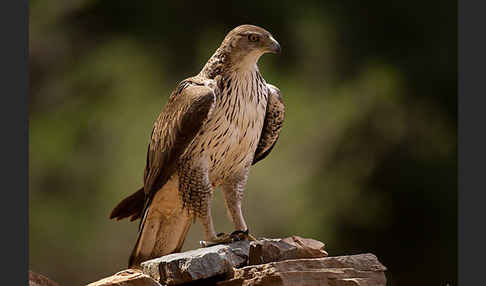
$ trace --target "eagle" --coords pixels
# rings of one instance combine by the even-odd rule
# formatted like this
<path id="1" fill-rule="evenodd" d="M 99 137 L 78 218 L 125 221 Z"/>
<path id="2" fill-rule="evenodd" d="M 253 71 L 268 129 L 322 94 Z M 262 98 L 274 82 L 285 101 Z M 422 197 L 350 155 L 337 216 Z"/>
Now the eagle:
<path id="1" fill-rule="evenodd" d="M 281 47 L 271 34 L 263 28 L 252 25 L 241 25 L 230 31 L 199 73 L 180 82 L 171 94 L 167 103 L 154 123 L 148 148 L 142 188 L 120 202 L 110 214 L 110 218 L 118 220 L 129 217 L 131 221 L 141 218 L 136 242 L 129 259 L 129 267 L 138 267 L 143 261 L 180 251 L 192 222 L 199 220 L 203 229 L 204 240 L 202 246 L 224 243 L 242 239 L 252 239 L 242 212 L 242 197 L 251 166 L 263 159 L 270 153 L 278 139 L 284 118 L 285 109 L 279 88 L 265 82 L 257 66 L 258 59 L 265 53 L 280 54 Z M 211 199 L 215 188 L 221 189 L 229 216 L 236 230 L 230 234 L 215 232 L 211 212 Z"/>

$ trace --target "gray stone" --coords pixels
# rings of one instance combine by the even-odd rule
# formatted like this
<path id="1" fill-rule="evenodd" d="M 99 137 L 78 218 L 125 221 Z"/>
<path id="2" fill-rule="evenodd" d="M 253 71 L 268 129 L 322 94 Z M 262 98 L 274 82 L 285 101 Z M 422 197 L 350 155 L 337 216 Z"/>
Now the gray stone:
<path id="1" fill-rule="evenodd" d="M 126 270 L 92 284 L 98 286 L 125 286 L 185 285 L 252 286 L 302 286 L 325 285 L 332 286 L 386 286 L 385 268 L 373 254 L 366 254 L 332 257 L 327 257 L 323 243 L 315 240 L 293 236 L 282 239 L 261 239 L 252 242 L 244 241 L 237 242 L 227 245 L 218 245 L 169 255 L 141 263 L 142 270 Z"/>
<path id="2" fill-rule="evenodd" d="M 231 277 L 234 268 L 240 267 L 247 264 L 249 252 L 249 241 L 240 241 L 227 245 L 218 245 L 189 251 L 182 253 L 177 253 L 146 261 L 141 264 L 143 272 L 147 274 L 157 281 L 170 285 L 176 285 L 217 276 L 224 276 Z"/>

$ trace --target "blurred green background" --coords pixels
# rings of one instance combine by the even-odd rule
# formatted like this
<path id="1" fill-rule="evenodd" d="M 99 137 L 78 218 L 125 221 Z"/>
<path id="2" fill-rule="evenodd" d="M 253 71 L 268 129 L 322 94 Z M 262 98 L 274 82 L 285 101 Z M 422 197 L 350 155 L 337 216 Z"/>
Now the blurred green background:
<path id="1" fill-rule="evenodd" d="M 270 31 L 281 44 L 283 51 L 280 56 L 264 55 L 258 64 L 265 80 L 281 88 L 287 108 L 286 119 L 280 139 L 270 156 L 252 169 L 245 195 L 244 210 L 251 231 L 258 236 L 279 237 L 297 235 L 323 240 L 330 255 L 372 252 L 388 267 L 388 285 L 457 285 L 457 139 L 457 32 L 456 1 L 356 1 L 338 0 L 320 1 L 188 2 L 184 1 L 56 0 L 46 1 L 30 0 L 30 269 L 48 276 L 62 285 L 83 285 L 124 269 L 136 236 L 137 223 L 109 221 L 109 212 L 123 198 L 141 186 L 147 146 L 153 123 L 172 90 L 181 79 L 197 74 L 228 32 L 237 25 L 247 23 L 261 26 Z M 221 199 L 221 193 L 217 192 L 213 214 L 218 232 L 232 230 Z M 197 223 L 190 232 L 185 249 L 195 248 L 202 235 Z"/>

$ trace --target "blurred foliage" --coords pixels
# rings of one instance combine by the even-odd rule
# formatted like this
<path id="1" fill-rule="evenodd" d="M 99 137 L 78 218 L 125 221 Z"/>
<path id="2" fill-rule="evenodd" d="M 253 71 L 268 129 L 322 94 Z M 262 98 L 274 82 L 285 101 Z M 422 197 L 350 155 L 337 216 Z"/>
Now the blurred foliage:
<path id="1" fill-rule="evenodd" d="M 271 155 L 253 168 L 245 196 L 244 209 L 251 231 L 259 236 L 281 237 L 295 234 L 324 241 L 331 255 L 373 252 L 388 268 L 389 285 L 457 285 L 457 279 L 457 176 L 457 94 L 456 1 L 303 1 L 197 2 L 175 1 L 54 0 L 48 1 L 30 0 L 30 269 L 46 275 L 64 285 L 83 285 L 124 268 L 136 235 L 137 223 L 109 221 L 108 215 L 114 205 L 141 186 L 147 144 L 153 122 L 173 89 L 180 80 L 198 73 L 229 30 L 242 23 L 258 24 L 272 32 L 284 50 L 280 56 L 264 56 L 258 65 L 266 80 L 282 89 L 287 108 L 286 120 L 280 140 Z M 218 192 L 213 213 L 218 231 L 230 231 L 231 227 Z M 197 223 L 190 232 L 184 249 L 194 248 L 201 237 L 200 227 Z"/>

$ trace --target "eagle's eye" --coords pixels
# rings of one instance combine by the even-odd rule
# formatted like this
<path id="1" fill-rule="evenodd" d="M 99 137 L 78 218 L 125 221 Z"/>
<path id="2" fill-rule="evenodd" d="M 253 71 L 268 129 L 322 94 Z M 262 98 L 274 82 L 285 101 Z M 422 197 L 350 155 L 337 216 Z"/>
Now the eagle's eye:
<path id="1" fill-rule="evenodd" d="M 259 36 L 255 34 L 250 34 L 249 33 L 248 38 L 250 42 L 255 42 L 259 41 Z"/>

